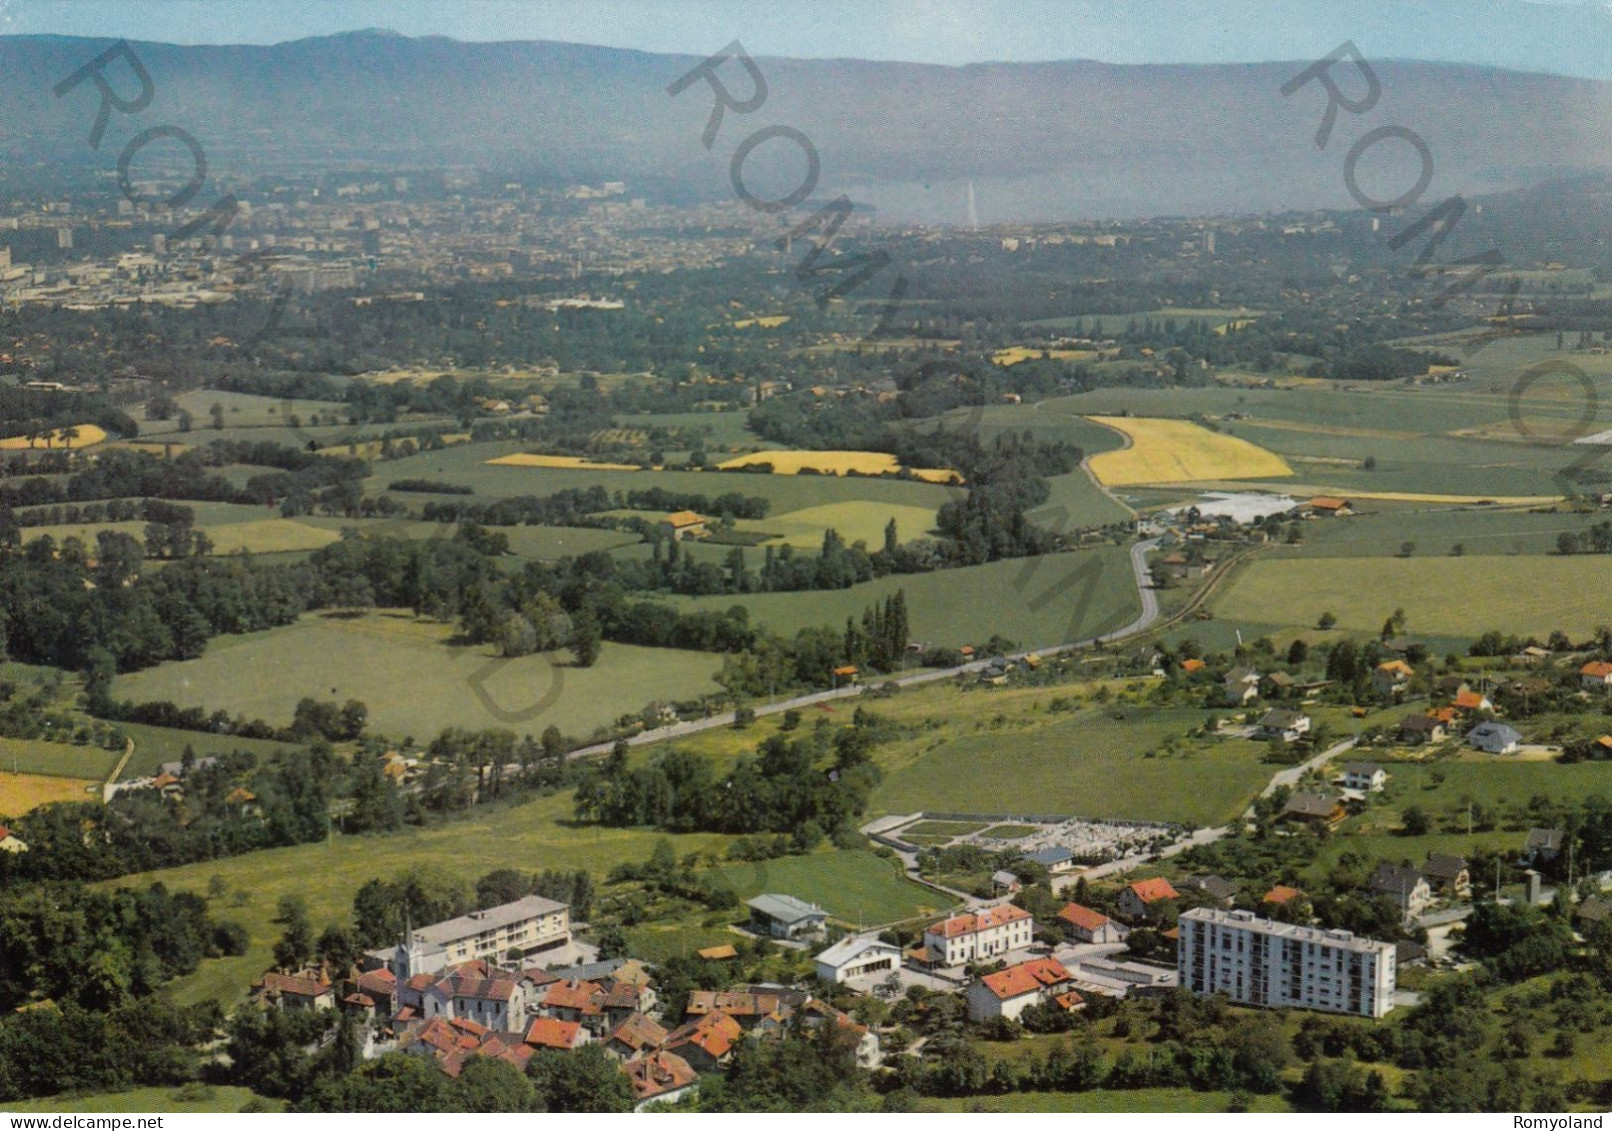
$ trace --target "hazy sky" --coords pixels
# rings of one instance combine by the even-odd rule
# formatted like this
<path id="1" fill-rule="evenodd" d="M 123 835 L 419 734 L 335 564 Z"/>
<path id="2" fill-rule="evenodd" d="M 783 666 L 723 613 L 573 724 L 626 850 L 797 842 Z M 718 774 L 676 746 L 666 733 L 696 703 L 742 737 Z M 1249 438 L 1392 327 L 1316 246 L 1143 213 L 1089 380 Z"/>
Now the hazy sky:
<path id="1" fill-rule="evenodd" d="M 388 28 L 407 35 L 448 35 L 461 39 L 555 39 L 657 51 L 707 55 L 737 36 L 753 54 L 888 59 L 950 64 L 1080 58 L 1120 62 L 1240 62 L 1317 57 L 1348 37 L 1370 56 L 1470 62 L 1602 77 L 1612 73 L 1612 19 L 1603 0 L 967 0 L 0 0 L 0 33 L 93 35 L 184 43 L 269 43 L 371 27 Z"/>

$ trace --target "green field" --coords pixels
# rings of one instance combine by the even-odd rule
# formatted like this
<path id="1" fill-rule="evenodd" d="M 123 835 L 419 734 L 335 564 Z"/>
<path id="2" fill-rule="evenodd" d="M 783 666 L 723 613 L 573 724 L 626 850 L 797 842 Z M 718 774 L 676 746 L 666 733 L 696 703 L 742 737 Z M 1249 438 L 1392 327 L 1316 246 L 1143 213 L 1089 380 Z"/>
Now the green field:
<path id="1" fill-rule="evenodd" d="M 1284 560 L 1260 560 L 1248 564 L 1210 603 L 1215 616 L 1226 620 L 1311 627 L 1325 611 L 1333 613 L 1341 629 L 1376 632 L 1396 607 L 1407 613 L 1407 634 L 1416 637 L 1475 637 L 1490 629 L 1542 637 L 1559 628 L 1580 639 L 1608 620 L 1609 610 L 1602 597 L 1612 585 L 1612 557 L 1468 556 L 1463 557 Z"/>
<path id="2" fill-rule="evenodd" d="M 1127 549 L 1105 546 L 1073 553 L 910 575 L 891 576 L 842 590 L 754 594 L 739 598 L 723 596 L 680 599 L 681 606 L 722 611 L 740 602 L 750 609 L 752 622 L 786 635 L 812 626 L 843 626 L 846 617 L 858 617 L 871 604 L 904 589 L 913 638 L 945 645 L 979 644 L 997 632 L 1025 647 L 1046 647 L 1111 631 L 1131 622 L 1141 611 Z"/>
<path id="3" fill-rule="evenodd" d="M 1207 712 L 1189 708 L 1139 709 L 1090 709 L 1052 721 L 1018 714 L 1000 728 L 989 725 L 993 694 L 980 690 L 952 711 L 958 719 L 976 719 L 972 728 L 913 749 L 908 744 L 880 755 L 888 775 L 874 793 L 870 810 L 886 813 L 929 811 L 1002 814 L 1027 813 L 1182 822 L 1202 826 L 1218 825 L 1235 817 L 1271 778 L 1273 768 L 1262 763 L 1264 745 L 1244 740 L 1195 740 L 1185 753 L 1148 757 L 1164 740 L 1181 736 L 1202 722 Z"/>
<path id="4" fill-rule="evenodd" d="M 121 752 L 103 750 L 93 746 L 82 746 L 35 740 L 0 738 L 0 771 L 65 777 L 79 779 L 104 780 L 121 756 Z"/>
<path id="5" fill-rule="evenodd" d="M 240 751 L 256 754 L 261 763 L 277 752 L 294 748 L 292 744 L 124 722 L 119 722 L 116 727 L 135 742 L 135 751 L 123 773 L 124 779 L 154 775 L 163 763 L 181 760 L 187 745 L 200 757 Z"/>
<path id="6" fill-rule="evenodd" d="M 695 698 L 719 689 L 710 680 L 722 662 L 716 654 L 653 649 L 606 643 L 596 666 L 584 669 L 572 666 L 569 652 L 503 660 L 491 645 L 454 647 L 452 627 L 392 610 L 352 618 L 309 614 L 294 625 L 251 634 L 215 638 L 202 658 L 171 663 L 116 678 L 114 692 L 119 698 L 221 708 L 278 725 L 289 725 L 295 705 L 302 697 L 340 701 L 355 698 L 369 706 L 369 729 L 398 739 L 411 735 L 424 743 L 447 726 L 506 727 L 535 734 L 553 724 L 569 735 L 582 736 L 652 702 Z"/>
<path id="7" fill-rule="evenodd" d="M 896 522 L 898 542 L 908 542 L 931 536 L 936 519 L 936 509 L 890 503 L 867 501 L 849 501 L 805 508 L 742 524 L 741 529 L 754 528 L 780 535 L 772 544 L 784 544 L 815 552 L 821 550 L 826 530 L 831 528 L 837 531 L 848 545 L 863 541 L 871 551 L 883 546 L 885 527 L 893 518 Z"/>
<path id="8" fill-rule="evenodd" d="M 616 863 L 645 861 L 663 834 L 654 831 L 578 827 L 572 823 L 572 796 L 565 792 L 513 807 L 480 809 L 440 827 L 408 831 L 391 836 L 335 837 L 325 842 L 256 852 L 243 856 L 139 874 L 107 883 L 105 887 L 140 887 L 160 880 L 172 889 L 206 893 L 212 876 L 220 876 L 230 890 L 212 905 L 217 917 L 240 922 L 251 933 L 252 947 L 244 956 L 204 961 L 196 972 L 174 983 L 172 994 L 183 1003 L 214 999 L 229 1004 L 243 996 L 253 980 L 272 964 L 271 948 L 281 929 L 273 922 L 279 897 L 294 893 L 306 899 L 315 928 L 349 919 L 354 892 L 370 878 L 391 878 L 419 864 L 439 867 L 469 883 L 494 869 L 588 869 L 600 880 Z M 714 834 L 671 835 L 676 854 L 723 850 L 725 839 Z"/>
<path id="9" fill-rule="evenodd" d="M 594 552 L 607 552 L 639 543 L 641 538 L 633 533 L 604 529 L 538 526 L 499 527 L 497 532 L 508 537 L 511 551 L 525 558 L 544 561 L 553 561 L 563 557 L 575 557 Z M 443 530 L 451 532 L 454 527 L 442 527 Z"/>
<path id="10" fill-rule="evenodd" d="M 1153 1088 L 1130 1090 L 1096 1090 L 1084 1092 L 1015 1092 L 1002 1095 L 953 1098 L 921 1097 L 916 1104 L 917 1111 L 940 1113 L 1190 1113 L 1216 1113 L 1229 1111 L 1232 1095 L 1224 1092 L 1198 1092 L 1181 1088 Z M 1281 1095 L 1257 1095 L 1249 1097 L 1248 1111 L 1260 1113 L 1292 1112 L 1292 1108 Z"/>
<path id="11" fill-rule="evenodd" d="M 864 851 L 838 851 L 724 866 L 708 874 L 713 887 L 730 887 L 743 901 L 763 893 L 787 894 L 824 908 L 831 916 L 847 924 L 869 926 L 896 922 L 943 911 L 949 905 L 944 897 L 903 877 L 895 862 Z"/>
<path id="12" fill-rule="evenodd" d="M 1516 554 L 1554 554 L 1558 535 L 1565 532 L 1579 533 L 1605 519 L 1598 512 L 1533 511 L 1475 507 L 1435 508 L 1425 504 L 1388 503 L 1367 500 L 1359 503 L 1361 512 L 1343 521 L 1320 521 L 1303 524 L 1303 543 L 1297 546 L 1279 545 L 1271 547 L 1266 556 L 1271 558 L 1396 557 L 1405 541 L 1415 542 L 1417 558 L 1434 558 L 1449 555 L 1458 544 L 1466 555 L 1502 556 Z"/>
<path id="13" fill-rule="evenodd" d="M 206 1085 L 188 1089 L 161 1087 L 141 1088 L 120 1092 L 64 1094 L 40 1099 L 8 1102 L 6 1110 L 17 1113 L 76 1114 L 111 1113 L 237 1113 L 256 1098 L 262 1111 L 277 1112 L 283 1109 L 282 1101 L 255 1096 L 249 1089 L 224 1085 Z"/>

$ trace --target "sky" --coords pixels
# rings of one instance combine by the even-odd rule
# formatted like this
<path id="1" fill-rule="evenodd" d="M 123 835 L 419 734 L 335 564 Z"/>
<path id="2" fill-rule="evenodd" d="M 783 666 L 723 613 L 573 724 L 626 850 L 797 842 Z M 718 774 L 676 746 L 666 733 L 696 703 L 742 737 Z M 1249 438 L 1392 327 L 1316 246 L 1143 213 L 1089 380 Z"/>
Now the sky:
<path id="1" fill-rule="evenodd" d="M 947 64 L 1084 58 L 1115 62 L 1245 62 L 1315 58 L 1349 38 L 1370 56 L 1474 63 L 1612 79 L 1612 17 L 1608 0 L 0 0 L 0 34 L 68 34 L 178 43 L 270 43 L 368 28 L 385 28 L 409 36 L 446 35 L 462 40 L 549 39 L 706 56 L 737 37 L 752 55 L 859 58 Z"/>

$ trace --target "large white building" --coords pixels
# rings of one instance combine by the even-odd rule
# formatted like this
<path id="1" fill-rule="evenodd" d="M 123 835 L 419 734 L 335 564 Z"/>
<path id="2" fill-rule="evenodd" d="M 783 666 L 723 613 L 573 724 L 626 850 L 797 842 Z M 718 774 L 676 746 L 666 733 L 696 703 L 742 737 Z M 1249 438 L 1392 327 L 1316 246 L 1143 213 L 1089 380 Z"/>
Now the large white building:
<path id="1" fill-rule="evenodd" d="M 534 895 L 433 925 L 415 929 L 397 946 L 391 962 L 392 971 L 400 983 L 417 974 L 435 974 L 460 963 L 477 959 L 496 963 L 516 960 L 568 945 L 571 937 L 568 905 Z"/>
<path id="2" fill-rule="evenodd" d="M 1280 923 L 1255 917 L 1252 912 L 1200 908 L 1181 913 L 1178 964 L 1180 985 L 1199 995 L 1223 994 L 1236 1003 L 1265 1007 L 1292 1007 L 1378 1018 L 1392 1010 L 1397 978 L 1395 944 L 1359 937 L 1347 932 Z"/>
<path id="3" fill-rule="evenodd" d="M 971 961 L 984 961 L 1030 945 L 1033 940 L 1034 922 L 1029 913 L 1009 902 L 967 914 L 961 914 L 932 925 L 925 930 L 923 944 L 930 965 L 955 966 Z"/>

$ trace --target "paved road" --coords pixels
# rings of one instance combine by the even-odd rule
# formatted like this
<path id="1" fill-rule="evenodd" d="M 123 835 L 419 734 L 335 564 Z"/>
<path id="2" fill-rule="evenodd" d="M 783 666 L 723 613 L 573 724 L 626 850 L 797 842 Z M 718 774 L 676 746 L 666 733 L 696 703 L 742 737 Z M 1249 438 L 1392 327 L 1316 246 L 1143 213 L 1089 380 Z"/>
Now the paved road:
<path id="1" fill-rule="evenodd" d="M 1136 543 L 1129 554 L 1142 606 L 1141 614 L 1129 624 L 1103 635 L 1074 642 L 1029 649 L 1010 655 L 1008 659 L 1019 660 L 1033 654 L 1044 657 L 1057 655 L 1104 643 L 1111 643 L 1147 630 L 1159 617 L 1158 603 L 1146 564 L 1146 555 L 1157 547 L 1157 538 Z M 646 731 L 626 739 L 633 746 L 662 742 L 733 724 L 735 713 L 728 711 L 702 719 L 686 721 Z M 757 716 L 767 716 L 787 710 L 823 705 L 861 695 L 864 687 L 853 686 L 804 695 L 754 707 Z M 990 664 L 990 658 L 947 669 L 930 670 L 894 679 L 895 685 L 904 688 L 983 671 Z M 595 744 L 572 751 L 567 757 L 574 759 L 598 756 L 609 752 L 615 742 Z"/>

